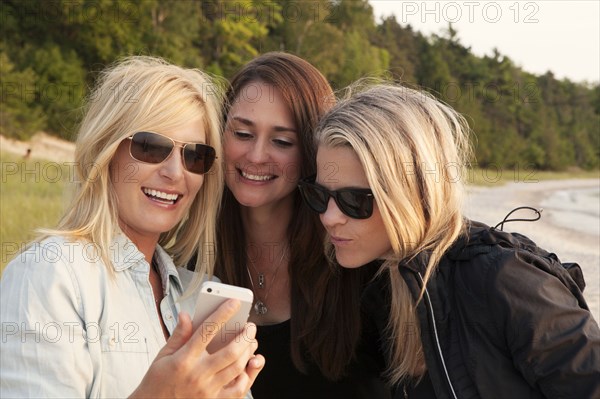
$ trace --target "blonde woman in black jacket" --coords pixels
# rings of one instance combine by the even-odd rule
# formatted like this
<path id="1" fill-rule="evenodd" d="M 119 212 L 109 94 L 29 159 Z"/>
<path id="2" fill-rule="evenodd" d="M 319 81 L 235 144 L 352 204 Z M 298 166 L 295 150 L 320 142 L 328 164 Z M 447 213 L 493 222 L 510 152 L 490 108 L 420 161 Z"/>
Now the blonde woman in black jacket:
<path id="1" fill-rule="evenodd" d="M 364 292 L 365 314 L 382 333 L 381 346 L 387 358 L 389 379 L 398 398 L 600 398 L 600 332 L 576 284 L 554 255 L 546 252 L 521 235 L 505 233 L 464 218 L 461 211 L 463 192 L 462 175 L 469 155 L 468 128 L 463 118 L 450 108 L 425 93 L 399 86 L 377 85 L 340 102 L 321 121 L 316 133 L 318 144 L 317 177 L 301 182 L 300 187 L 305 201 L 319 216 L 327 231 L 330 252 L 344 268 L 357 268 L 374 260 L 381 261 L 379 278 Z"/>

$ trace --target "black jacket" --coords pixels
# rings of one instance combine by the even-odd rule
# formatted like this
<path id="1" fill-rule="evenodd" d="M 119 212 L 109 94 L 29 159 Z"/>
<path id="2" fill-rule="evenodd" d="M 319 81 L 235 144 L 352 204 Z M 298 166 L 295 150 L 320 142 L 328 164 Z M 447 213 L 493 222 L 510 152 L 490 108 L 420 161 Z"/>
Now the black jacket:
<path id="1" fill-rule="evenodd" d="M 428 372 L 438 399 L 453 398 L 600 398 L 600 331 L 590 312 L 579 288 L 555 255 L 546 252 L 522 235 L 505 233 L 476 222 L 469 222 L 468 233 L 457 241 L 443 257 L 436 272 L 428 282 L 425 294 L 417 309 Z M 389 279 L 385 273 L 365 292 L 365 302 L 380 332 L 387 321 L 386 317 L 376 317 L 389 311 Z M 399 265 L 401 274 L 416 299 L 421 290 L 427 256 L 423 255 L 417 259 Z M 383 352 L 389 347 L 382 337 Z"/>

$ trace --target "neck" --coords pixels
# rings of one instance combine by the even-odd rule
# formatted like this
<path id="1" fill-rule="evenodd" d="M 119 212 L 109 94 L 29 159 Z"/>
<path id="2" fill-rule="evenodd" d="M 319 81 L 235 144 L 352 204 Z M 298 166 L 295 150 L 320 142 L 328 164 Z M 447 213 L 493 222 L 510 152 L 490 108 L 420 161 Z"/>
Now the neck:
<path id="1" fill-rule="evenodd" d="M 288 244 L 288 231 L 293 212 L 293 197 L 291 195 L 274 206 L 255 208 L 241 207 L 242 222 L 247 243 L 248 271 L 255 296 L 254 310 L 250 316 L 250 320 L 260 325 L 278 323 L 290 318 L 290 299 L 289 276 L 286 257 Z M 263 284 L 262 288 L 259 286 L 261 280 Z"/>
<path id="2" fill-rule="evenodd" d="M 260 208 L 242 208 L 242 217 L 247 246 L 246 250 L 250 265 L 256 273 L 264 273 L 268 276 L 273 275 L 280 265 L 287 263 L 285 257 L 288 245 L 288 230 L 292 215 L 292 207 L 290 201 L 284 206 L 270 207 L 270 209 Z M 286 280 L 287 270 L 279 270 L 279 277 L 281 281 Z M 281 269 L 287 269 L 285 266 Z"/>
<path id="3" fill-rule="evenodd" d="M 144 243 L 141 245 L 138 243 L 134 242 L 134 243 L 142 253 L 147 261 L 150 265 L 152 263 L 152 259 L 154 255 L 156 248 L 157 241 L 152 242 L 154 243 Z"/>
<path id="4" fill-rule="evenodd" d="M 288 230 L 292 215 L 292 198 L 283 202 L 275 206 L 256 208 L 242 207 L 241 210 L 242 221 L 247 242 L 250 250 L 254 247 L 261 248 L 286 246 L 288 239 Z"/>

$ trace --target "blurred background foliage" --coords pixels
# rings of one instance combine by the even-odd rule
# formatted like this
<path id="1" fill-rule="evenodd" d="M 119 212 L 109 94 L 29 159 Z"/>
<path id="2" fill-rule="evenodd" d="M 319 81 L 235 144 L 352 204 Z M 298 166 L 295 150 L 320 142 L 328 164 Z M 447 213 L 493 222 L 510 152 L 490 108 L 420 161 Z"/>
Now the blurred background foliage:
<path id="1" fill-rule="evenodd" d="M 393 15 L 377 22 L 367 0 L 202 0 L 76 0 L 1 0 L 0 5 L 0 134 L 25 140 L 40 129 L 66 139 L 74 138 L 83 102 L 99 71 L 122 56 L 137 54 L 160 56 L 180 65 L 199 68 L 228 79 L 242 65 L 260 53 L 276 50 L 294 53 L 310 61 L 327 76 L 334 88 L 339 89 L 362 77 L 384 77 L 427 90 L 456 108 L 467 117 L 475 133 L 476 165 L 484 168 L 491 165 L 504 168 L 525 164 L 536 169 L 561 170 L 570 168 L 595 169 L 600 166 L 600 86 L 598 82 L 573 82 L 567 79 L 557 80 L 549 70 L 544 76 L 528 73 L 496 50 L 491 56 L 478 57 L 459 41 L 459 33 L 450 26 L 443 32 L 429 36 L 417 32 L 409 25 L 401 26 Z"/>

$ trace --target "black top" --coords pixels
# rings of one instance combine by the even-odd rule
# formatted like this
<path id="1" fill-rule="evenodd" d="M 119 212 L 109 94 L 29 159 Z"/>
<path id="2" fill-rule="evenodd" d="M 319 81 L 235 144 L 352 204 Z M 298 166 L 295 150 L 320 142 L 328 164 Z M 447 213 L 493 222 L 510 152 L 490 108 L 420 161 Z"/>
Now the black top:
<path id="1" fill-rule="evenodd" d="M 371 351 L 377 359 L 380 364 L 385 364 L 385 358 L 389 353 L 390 344 L 388 343 L 385 331 L 389 317 L 390 309 L 390 294 L 388 280 L 387 274 L 385 274 L 375 279 L 375 281 L 368 286 L 361 300 L 364 307 L 363 314 L 363 328 L 367 331 L 367 335 L 370 337 L 369 342 L 373 342 L 376 347 L 363 347 L 363 350 Z M 427 370 L 420 380 L 409 381 L 404 384 L 399 384 L 391 388 L 391 394 L 394 399 L 436 399 L 436 395 L 434 390 L 433 383 Z"/>
<path id="2" fill-rule="evenodd" d="M 426 372 L 424 376 L 415 384 L 410 384 L 410 383 L 405 386 L 399 388 L 394 395 L 394 399 L 436 399 L 436 397 L 433 385 L 428 373 Z"/>
<path id="3" fill-rule="evenodd" d="M 278 324 L 266 326 L 258 326 L 257 337 L 259 344 L 257 352 L 263 355 L 266 360 L 265 367 L 259 374 L 251 389 L 253 397 L 257 399 L 274 398 L 272 399 L 315 398 L 331 399 L 338 398 L 348 399 L 357 398 L 374 399 L 383 398 L 390 399 L 390 391 L 379 376 L 381 370 L 379 361 L 361 344 L 357 352 L 357 360 L 350 368 L 349 375 L 337 382 L 329 381 L 321 374 L 316 366 L 309 366 L 308 375 L 303 374 L 294 367 L 290 352 L 290 320 Z"/>

